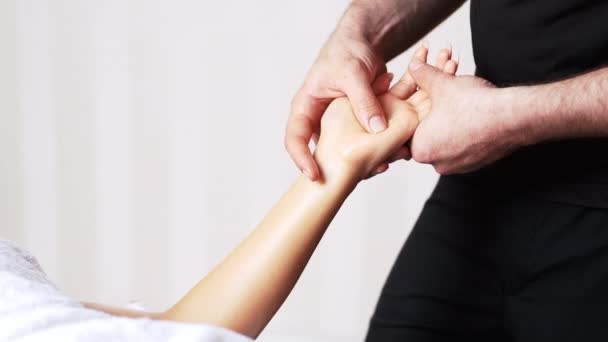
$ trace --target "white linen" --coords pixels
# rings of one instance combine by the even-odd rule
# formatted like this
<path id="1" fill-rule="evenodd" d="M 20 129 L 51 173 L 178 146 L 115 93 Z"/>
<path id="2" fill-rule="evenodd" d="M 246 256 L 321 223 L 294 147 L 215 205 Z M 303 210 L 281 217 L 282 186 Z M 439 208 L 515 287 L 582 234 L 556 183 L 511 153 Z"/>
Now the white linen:
<path id="1" fill-rule="evenodd" d="M 251 339 L 227 330 L 207 325 L 187 324 L 145 319 L 133 319 L 113 316 L 94 310 L 85 308 L 77 301 L 61 293 L 49 280 L 34 257 L 19 247 L 7 241 L 0 240 L 0 341 L 38 342 L 57 341 L 140 341 L 159 342 L 163 341 L 212 342 L 250 342 Z"/>

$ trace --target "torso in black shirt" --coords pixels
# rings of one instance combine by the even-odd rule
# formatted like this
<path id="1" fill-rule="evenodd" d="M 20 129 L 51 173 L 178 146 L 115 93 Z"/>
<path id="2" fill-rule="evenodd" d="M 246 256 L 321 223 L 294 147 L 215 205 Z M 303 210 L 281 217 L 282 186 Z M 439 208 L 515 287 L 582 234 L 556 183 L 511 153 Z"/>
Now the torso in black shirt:
<path id="1" fill-rule="evenodd" d="M 476 74 L 500 87 L 551 82 L 570 77 L 608 65 L 608 0 L 471 0 L 471 21 L 474 55 L 477 68 Z M 535 191 L 543 196 L 560 201 L 583 205 L 608 208 L 608 138 L 593 138 L 560 141 L 527 147 L 479 172 L 470 175 L 469 179 L 482 178 L 508 185 L 522 191 Z"/>

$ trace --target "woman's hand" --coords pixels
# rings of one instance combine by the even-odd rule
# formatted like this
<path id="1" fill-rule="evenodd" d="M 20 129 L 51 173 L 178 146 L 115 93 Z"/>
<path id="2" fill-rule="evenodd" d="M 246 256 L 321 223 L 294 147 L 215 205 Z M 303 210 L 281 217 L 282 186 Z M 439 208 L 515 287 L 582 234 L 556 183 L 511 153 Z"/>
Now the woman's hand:
<path id="1" fill-rule="evenodd" d="M 321 120 L 321 132 L 314 155 L 320 168 L 324 180 L 329 180 L 337 175 L 346 174 L 353 177 L 358 181 L 382 172 L 388 169 L 388 163 L 401 159 L 409 158 L 409 150 L 404 145 L 412 136 L 420 120 L 426 116 L 431 110 L 431 101 L 427 93 L 423 91 L 416 91 L 416 84 L 407 72 L 390 90 L 379 97 L 379 101 L 383 108 L 388 122 L 388 128 L 380 133 L 368 133 L 357 121 L 350 103 L 346 97 L 335 99 L 328 107 Z M 455 74 L 458 64 L 456 60 L 451 59 L 451 53 L 450 49 L 444 49 L 438 54 L 437 67 L 451 74 Z M 424 43 L 414 55 L 413 60 L 426 62 L 428 54 L 428 48 Z M 373 88 L 382 88 L 387 79 L 381 77 Z M 387 161 L 389 157 L 393 159 Z"/>
<path id="2" fill-rule="evenodd" d="M 397 153 L 405 142 L 411 137 L 418 123 L 417 113 L 414 107 L 406 101 L 399 101 L 391 96 L 381 96 L 380 101 L 387 115 L 388 126 L 386 130 L 376 134 L 368 133 L 358 122 L 354 116 L 351 105 L 347 98 L 340 98 L 333 101 L 326 111 L 321 122 L 321 135 L 314 155 L 321 170 L 324 181 L 339 173 L 346 173 L 353 176 L 358 180 L 365 178 L 369 175 L 390 155 Z"/>

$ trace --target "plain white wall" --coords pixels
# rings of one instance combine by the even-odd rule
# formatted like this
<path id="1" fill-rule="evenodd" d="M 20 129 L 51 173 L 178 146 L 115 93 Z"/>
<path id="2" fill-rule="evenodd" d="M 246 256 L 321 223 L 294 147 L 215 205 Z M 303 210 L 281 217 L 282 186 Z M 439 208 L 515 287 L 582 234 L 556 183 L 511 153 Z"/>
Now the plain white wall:
<path id="1" fill-rule="evenodd" d="M 0 0 L 0 237 L 15 240 L 34 252 L 52 278 L 67 292 L 77 297 L 120 305 L 137 298 L 155 308 L 164 308 L 187 290 L 249 232 L 298 174 L 281 145 L 290 101 L 321 46 L 345 8 L 347 1 L 263 1 L 57 0 L 53 1 Z M 437 177 L 431 167 L 402 162 L 386 174 L 360 185 L 336 218 L 297 286 L 261 339 L 276 335 L 324 336 L 331 339 L 362 340 L 383 282 Z M 467 5 L 430 35 L 433 52 L 451 42 L 461 54 L 461 73 L 472 73 L 473 67 Z M 388 65 L 399 77 L 410 55 L 406 53 Z"/>

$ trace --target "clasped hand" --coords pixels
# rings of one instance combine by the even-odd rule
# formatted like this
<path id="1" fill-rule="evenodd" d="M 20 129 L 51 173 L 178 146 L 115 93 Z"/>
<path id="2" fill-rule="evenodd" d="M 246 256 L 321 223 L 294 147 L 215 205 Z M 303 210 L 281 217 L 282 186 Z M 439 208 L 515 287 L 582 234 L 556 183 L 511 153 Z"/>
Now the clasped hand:
<path id="1" fill-rule="evenodd" d="M 346 97 L 336 99 L 330 104 L 321 118 L 319 138 L 314 154 L 324 180 L 330 180 L 338 175 L 347 174 L 359 180 L 387 171 L 389 163 L 401 159 L 409 159 L 410 153 L 406 144 L 412 137 L 419 123 L 432 111 L 432 99 L 428 92 L 418 88 L 410 72 L 406 72 L 400 80 L 389 89 L 391 78 L 390 74 L 381 75 L 373 84 L 373 88 L 379 93 L 383 93 L 378 98 L 386 115 L 388 127 L 379 133 L 370 133 L 357 121 L 350 103 Z M 442 50 L 437 57 L 436 68 L 447 75 L 454 76 L 459 63 L 451 57 L 449 50 Z M 415 65 L 427 62 L 428 48 L 424 44 L 416 52 L 410 64 Z"/>

